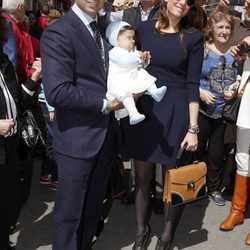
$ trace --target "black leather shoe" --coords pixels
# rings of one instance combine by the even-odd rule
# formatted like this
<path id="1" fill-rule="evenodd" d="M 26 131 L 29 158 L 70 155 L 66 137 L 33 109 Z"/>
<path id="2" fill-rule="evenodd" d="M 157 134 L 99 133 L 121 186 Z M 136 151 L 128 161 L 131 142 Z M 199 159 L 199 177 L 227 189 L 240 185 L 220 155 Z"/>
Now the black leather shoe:
<path id="1" fill-rule="evenodd" d="M 136 240 L 133 246 L 132 250 L 146 250 L 147 248 L 147 244 L 150 233 L 150 228 L 147 224 L 146 229 L 146 231 L 142 234 L 136 237 Z"/>
<path id="2" fill-rule="evenodd" d="M 171 245 L 171 242 L 167 241 L 169 242 L 162 241 L 159 237 L 156 245 L 155 250 L 169 250 Z"/>

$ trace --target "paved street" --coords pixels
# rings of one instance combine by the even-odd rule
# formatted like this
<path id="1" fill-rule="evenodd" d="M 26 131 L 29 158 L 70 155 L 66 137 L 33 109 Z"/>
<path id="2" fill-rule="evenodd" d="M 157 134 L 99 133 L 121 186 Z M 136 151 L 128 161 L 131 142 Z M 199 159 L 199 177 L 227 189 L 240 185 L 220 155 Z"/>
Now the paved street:
<path id="1" fill-rule="evenodd" d="M 218 230 L 218 226 L 220 222 L 227 214 L 229 210 L 230 202 L 227 202 L 226 207 L 219 207 L 214 205 L 207 200 L 203 200 L 186 207 L 182 218 L 176 233 L 173 249 L 216 250 L 224 249 L 231 250 L 237 250 L 250 249 L 244 243 L 245 237 L 250 229 L 250 220 L 246 219 L 244 224 L 235 228 L 235 230 L 226 233 Z M 16 250 L 51 250 L 51 223 L 52 219 L 53 203 L 55 192 L 50 190 L 48 186 L 39 184 L 39 166 L 36 167 L 30 200 L 23 211 L 15 233 L 11 239 L 18 244 Z M 115 200 L 113 204 L 106 224 L 102 233 L 95 244 L 93 250 L 130 250 L 133 243 L 135 232 L 135 227 L 134 206 L 125 206 L 121 204 L 119 200 Z M 163 226 L 163 215 L 157 215 L 153 213 L 151 219 L 151 228 L 152 228 L 150 244 L 148 249 L 153 250 L 156 243 L 157 237 L 160 233 Z M 249 218 L 250 212 L 247 216 Z"/>

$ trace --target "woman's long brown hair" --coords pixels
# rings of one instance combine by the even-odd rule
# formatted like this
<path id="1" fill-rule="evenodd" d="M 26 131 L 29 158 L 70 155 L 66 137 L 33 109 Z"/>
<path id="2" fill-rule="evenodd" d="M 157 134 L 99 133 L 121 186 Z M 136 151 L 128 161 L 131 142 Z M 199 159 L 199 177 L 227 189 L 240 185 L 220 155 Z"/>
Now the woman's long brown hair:
<path id="1" fill-rule="evenodd" d="M 188 54 L 187 50 L 185 46 L 184 39 L 183 40 L 184 33 L 183 35 L 184 30 L 193 27 L 201 31 L 203 31 L 206 26 L 207 21 L 207 17 L 205 11 L 201 8 L 201 4 L 199 0 L 196 0 L 194 6 L 192 6 L 187 14 L 181 20 L 179 24 L 179 35 L 180 45 L 183 50 L 184 50 L 185 58 L 186 58 Z M 160 8 L 160 15 L 158 20 L 158 24 L 155 31 L 160 36 L 164 33 L 160 30 L 163 30 L 169 27 L 169 20 L 167 12 L 168 12 L 167 5 L 168 4 L 166 1 L 162 0 Z"/>

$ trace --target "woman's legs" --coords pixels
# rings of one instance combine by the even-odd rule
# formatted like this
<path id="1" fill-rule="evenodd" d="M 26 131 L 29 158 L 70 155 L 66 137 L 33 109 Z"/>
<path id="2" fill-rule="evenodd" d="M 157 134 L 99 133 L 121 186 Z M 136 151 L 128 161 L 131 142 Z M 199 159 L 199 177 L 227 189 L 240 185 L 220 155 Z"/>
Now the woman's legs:
<path id="1" fill-rule="evenodd" d="M 184 209 L 184 205 L 172 206 L 172 204 L 170 203 L 165 202 L 164 205 L 164 213 L 165 223 L 163 232 L 160 237 L 161 241 L 166 242 L 167 244 L 163 249 L 169 249 L 174 238 L 174 235 Z M 163 166 L 163 170 L 164 168 L 166 173 L 166 166 Z M 165 180 L 165 178 L 162 179 Z"/>
<path id="2" fill-rule="evenodd" d="M 248 198 L 250 191 L 250 178 L 249 180 L 250 174 L 249 158 L 250 136 L 250 129 L 246 129 L 237 127 L 237 149 L 236 156 L 237 168 L 237 172 L 235 180 L 235 184 L 234 193 L 231 205 L 231 209 L 229 215 L 220 225 L 220 229 L 223 231 L 228 231 L 233 230 L 235 226 L 243 223 L 245 218 L 244 213 L 246 209 L 247 205 Z M 246 240 L 246 244 L 248 244 L 248 237 Z"/>
<path id="3" fill-rule="evenodd" d="M 137 236 L 138 236 L 144 233 L 146 229 L 146 226 L 148 222 L 148 218 L 147 217 L 149 208 L 150 200 L 150 194 L 151 186 L 154 175 L 155 169 L 154 164 L 147 163 L 142 161 L 135 160 L 135 204 L 136 214 L 137 232 Z"/>

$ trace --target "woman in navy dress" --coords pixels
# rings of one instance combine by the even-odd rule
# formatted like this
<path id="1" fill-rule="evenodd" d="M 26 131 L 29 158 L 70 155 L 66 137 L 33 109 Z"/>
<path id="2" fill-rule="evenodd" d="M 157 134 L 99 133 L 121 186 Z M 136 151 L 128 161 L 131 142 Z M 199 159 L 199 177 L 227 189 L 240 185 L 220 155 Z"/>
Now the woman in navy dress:
<path id="1" fill-rule="evenodd" d="M 139 50 L 151 52 L 151 61 L 146 70 L 157 79 L 156 83 L 157 87 L 166 86 L 168 88 L 164 99 L 158 103 L 153 100 L 149 96 L 145 95 L 137 102 L 137 107 L 140 112 L 146 115 L 146 119 L 142 122 L 134 126 L 130 126 L 126 120 L 123 122 L 124 134 L 124 157 L 135 159 L 136 202 L 135 200 L 136 211 L 137 235 L 133 250 L 141 250 L 146 249 L 148 239 L 150 232 L 148 224 L 148 211 L 150 200 L 150 191 L 151 183 L 154 177 L 155 166 L 156 162 L 162 164 L 165 170 L 174 167 L 176 163 L 177 151 L 187 143 L 187 150 L 192 151 L 196 150 L 198 141 L 197 136 L 198 129 L 197 120 L 199 105 L 199 84 L 203 58 L 203 35 L 200 30 L 204 28 L 206 19 L 203 12 L 198 3 L 193 0 L 166 0 L 161 3 L 160 16 L 158 20 L 152 20 L 141 23 L 137 30 L 137 46 Z M 169 204 L 165 204 L 165 227 L 162 234 L 159 238 L 157 243 L 156 250 L 169 249 L 174 237 L 174 233 L 180 217 L 183 210 L 183 206 L 173 207 Z"/>

